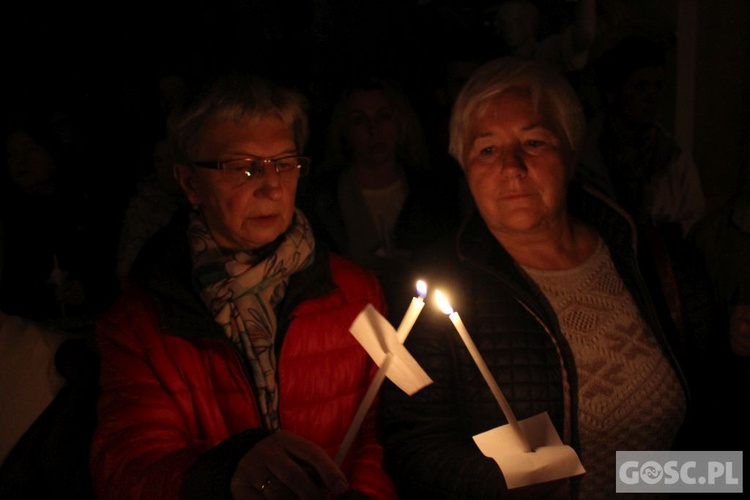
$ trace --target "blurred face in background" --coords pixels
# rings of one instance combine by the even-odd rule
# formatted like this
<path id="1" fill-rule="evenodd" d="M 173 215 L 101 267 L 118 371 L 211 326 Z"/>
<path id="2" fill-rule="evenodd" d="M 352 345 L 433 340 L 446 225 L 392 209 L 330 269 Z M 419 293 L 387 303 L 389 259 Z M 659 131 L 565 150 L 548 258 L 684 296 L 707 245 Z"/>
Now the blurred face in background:
<path id="1" fill-rule="evenodd" d="M 378 90 L 359 90 L 351 94 L 344 120 L 344 136 L 352 154 L 355 163 L 366 166 L 377 166 L 387 162 L 395 161 L 400 128 L 396 110 L 382 91 Z"/>
<path id="2" fill-rule="evenodd" d="M 259 248 L 273 241 L 290 227 L 294 213 L 298 178 L 281 177 L 277 174 L 272 164 L 265 164 L 264 175 L 248 177 L 243 173 L 179 165 L 176 171 L 181 185 L 190 203 L 200 209 L 204 215 L 210 232 L 221 248 L 233 250 L 250 250 Z M 224 161 L 247 158 L 258 158 L 271 159 L 297 154 L 293 129 L 274 116 L 265 116 L 258 119 L 236 122 L 232 120 L 215 122 L 196 149 L 194 161 Z"/>
<path id="3" fill-rule="evenodd" d="M 15 130 L 6 138 L 6 151 L 8 172 L 12 181 L 24 192 L 37 195 L 51 195 L 54 191 L 54 185 L 53 178 L 56 166 L 50 152 L 26 132 L 22 130 Z"/>
<path id="4" fill-rule="evenodd" d="M 658 66 L 640 68 L 634 71 L 625 82 L 613 95 L 614 102 L 617 110 L 624 119 L 633 125 L 647 126 L 652 124 L 656 121 L 661 103 L 664 84 L 665 68 Z"/>

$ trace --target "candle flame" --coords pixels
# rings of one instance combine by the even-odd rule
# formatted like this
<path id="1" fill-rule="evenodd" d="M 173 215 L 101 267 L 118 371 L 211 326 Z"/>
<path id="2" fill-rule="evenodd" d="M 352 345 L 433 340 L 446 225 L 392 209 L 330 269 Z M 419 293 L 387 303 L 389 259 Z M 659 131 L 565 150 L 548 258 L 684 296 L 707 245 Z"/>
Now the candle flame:
<path id="1" fill-rule="evenodd" d="M 438 306 L 442 312 L 449 315 L 454 312 L 447 298 L 443 294 L 443 293 L 436 289 L 435 294 L 435 299 Z"/>
<path id="2" fill-rule="evenodd" d="M 419 280 L 416 282 L 416 286 L 417 292 L 421 298 L 425 298 L 427 294 L 427 285 L 423 280 Z"/>

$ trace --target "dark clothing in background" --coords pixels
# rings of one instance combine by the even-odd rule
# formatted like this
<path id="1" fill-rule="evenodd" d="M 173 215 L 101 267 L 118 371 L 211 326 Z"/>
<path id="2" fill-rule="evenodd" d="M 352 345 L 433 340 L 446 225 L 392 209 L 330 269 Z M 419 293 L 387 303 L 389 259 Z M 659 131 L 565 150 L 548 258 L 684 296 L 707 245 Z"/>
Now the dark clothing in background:
<path id="1" fill-rule="evenodd" d="M 350 171 L 335 171 L 323 175 L 312 182 L 316 183 L 304 189 L 313 195 L 303 199 L 303 210 L 308 216 L 317 239 L 324 242 L 332 249 L 375 271 L 383 287 L 392 320 L 400 319 L 415 292 L 415 280 L 411 280 L 413 267 L 422 259 L 423 251 L 457 227 L 459 214 L 458 203 L 458 186 L 448 185 L 436 176 L 425 174 L 420 178 L 407 178 L 408 194 L 398 217 L 391 246 L 390 255 L 385 255 L 382 248 L 375 246 L 365 255 L 352 255 L 352 240 L 356 238 L 369 238 L 371 234 L 379 230 L 371 217 Z M 346 219 L 360 221 L 355 225 L 356 235 L 347 230 Z"/>
<path id="2" fill-rule="evenodd" d="M 3 228 L 2 274 L 0 278 L 0 307 L 5 313 L 40 321 L 57 320 L 64 317 L 71 318 L 99 314 L 113 298 L 117 292 L 114 270 L 114 239 L 119 222 L 110 217 L 105 205 L 76 185 L 64 184 L 53 196 L 35 196 L 7 188 L 0 196 L 0 216 Z M 55 262 L 68 278 L 80 280 L 84 286 L 87 301 L 79 306 L 62 306 L 56 301 L 53 274 Z"/>

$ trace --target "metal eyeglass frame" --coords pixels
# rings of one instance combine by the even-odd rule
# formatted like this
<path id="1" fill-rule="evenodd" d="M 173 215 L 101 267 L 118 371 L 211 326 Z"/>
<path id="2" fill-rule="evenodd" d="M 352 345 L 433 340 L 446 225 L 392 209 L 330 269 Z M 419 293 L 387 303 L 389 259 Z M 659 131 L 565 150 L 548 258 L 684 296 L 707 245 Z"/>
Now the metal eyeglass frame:
<path id="1" fill-rule="evenodd" d="M 311 159 L 307 157 L 298 155 L 288 155 L 277 158 L 256 158 L 252 157 L 242 158 L 220 161 L 201 161 L 191 162 L 192 165 L 201 168 L 226 171 L 227 169 L 226 165 L 232 163 L 246 162 L 247 167 L 243 168 L 244 172 L 248 178 L 259 178 L 266 174 L 266 165 L 273 164 L 274 171 L 280 176 L 293 171 L 292 169 L 279 171 L 279 162 L 287 159 L 296 158 L 297 178 L 306 176 L 309 171 Z"/>

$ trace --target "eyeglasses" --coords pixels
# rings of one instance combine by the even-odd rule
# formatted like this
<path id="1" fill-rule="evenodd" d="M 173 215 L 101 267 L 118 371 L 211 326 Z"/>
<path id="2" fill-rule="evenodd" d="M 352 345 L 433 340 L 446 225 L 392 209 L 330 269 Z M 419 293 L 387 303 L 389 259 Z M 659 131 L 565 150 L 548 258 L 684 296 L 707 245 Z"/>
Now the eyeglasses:
<path id="1" fill-rule="evenodd" d="M 197 167 L 224 171 L 229 177 L 239 182 L 250 180 L 256 180 L 261 178 L 265 175 L 267 166 L 271 165 L 277 174 L 283 179 L 294 179 L 305 176 L 309 172 L 310 158 L 294 155 L 277 158 L 246 158 L 222 161 L 196 162 L 191 163 Z"/>

